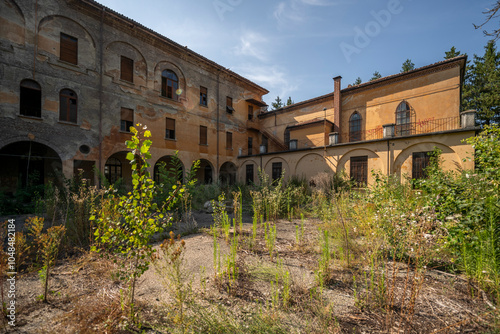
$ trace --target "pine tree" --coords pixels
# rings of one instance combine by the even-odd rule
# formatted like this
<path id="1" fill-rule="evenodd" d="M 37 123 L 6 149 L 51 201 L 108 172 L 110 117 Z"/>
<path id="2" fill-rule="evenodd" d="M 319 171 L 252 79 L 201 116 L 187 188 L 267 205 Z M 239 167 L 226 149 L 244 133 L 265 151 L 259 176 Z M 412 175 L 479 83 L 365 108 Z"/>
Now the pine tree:
<path id="1" fill-rule="evenodd" d="M 485 48 L 485 53 L 482 58 L 474 54 L 474 61 L 466 75 L 463 91 L 463 110 L 474 109 L 477 111 L 477 118 L 479 125 L 482 125 L 500 122 L 500 52 L 496 51 L 495 41 L 489 41 Z"/>
<path id="2" fill-rule="evenodd" d="M 294 102 L 289 95 L 288 101 L 287 99 L 286 106 L 288 106 L 294 104 Z"/>
<path id="3" fill-rule="evenodd" d="M 450 51 L 445 52 L 445 56 L 444 59 L 450 59 L 459 56 L 461 54 L 460 51 L 456 50 L 456 49 L 453 45 L 450 50 Z"/>
<path id="4" fill-rule="evenodd" d="M 369 80 L 372 81 L 380 78 L 383 76 L 377 71 L 376 70 L 373 74 L 371 79 Z"/>
<path id="5" fill-rule="evenodd" d="M 409 59 L 407 59 L 402 65 L 401 73 L 409 72 L 415 68 L 415 64 Z"/>
<path id="6" fill-rule="evenodd" d="M 358 85 L 362 83 L 362 79 L 359 77 L 358 76 L 353 84 L 354 85 Z"/>
<path id="7" fill-rule="evenodd" d="M 279 96 L 277 96 L 275 100 L 276 101 L 271 103 L 273 110 L 279 109 L 283 107 L 283 103 Z"/>

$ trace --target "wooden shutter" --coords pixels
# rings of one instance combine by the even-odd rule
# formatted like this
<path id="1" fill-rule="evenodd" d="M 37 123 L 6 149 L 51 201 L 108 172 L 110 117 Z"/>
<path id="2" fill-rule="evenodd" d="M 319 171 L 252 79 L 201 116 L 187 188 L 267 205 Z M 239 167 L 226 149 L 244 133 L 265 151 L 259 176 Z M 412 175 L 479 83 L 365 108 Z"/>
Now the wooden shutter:
<path id="1" fill-rule="evenodd" d="M 133 122 L 133 110 L 131 109 L 125 108 L 121 108 L 121 120 L 122 120 L 134 123 Z"/>
<path id="2" fill-rule="evenodd" d="M 207 145 L 207 127 L 205 126 L 200 126 L 200 144 L 205 145 Z"/>
<path id="3" fill-rule="evenodd" d="M 121 74 L 120 79 L 131 82 L 133 82 L 133 69 L 134 63 L 132 59 L 122 56 L 121 57 Z"/>
<path id="4" fill-rule="evenodd" d="M 60 60 L 62 60 L 76 65 L 78 62 L 78 42 L 77 38 L 61 33 L 60 36 Z"/>
<path id="5" fill-rule="evenodd" d="M 226 132 L 226 148 L 228 149 L 232 149 L 232 133 L 230 132 Z"/>

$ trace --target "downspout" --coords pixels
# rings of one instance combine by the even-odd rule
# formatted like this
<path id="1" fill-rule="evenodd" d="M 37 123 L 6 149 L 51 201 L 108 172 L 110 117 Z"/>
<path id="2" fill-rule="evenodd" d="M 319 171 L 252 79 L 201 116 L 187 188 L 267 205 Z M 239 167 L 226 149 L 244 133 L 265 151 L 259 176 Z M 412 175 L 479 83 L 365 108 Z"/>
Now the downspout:
<path id="1" fill-rule="evenodd" d="M 36 0 L 35 5 L 35 30 L 34 28 L 35 36 L 34 51 L 33 58 L 33 80 L 35 80 L 36 66 L 36 57 L 38 45 L 38 0 Z"/>
<path id="2" fill-rule="evenodd" d="M 387 143 L 387 177 L 391 176 L 390 175 L 390 141 L 388 138 Z"/>
<path id="3" fill-rule="evenodd" d="M 100 73 L 99 80 L 99 125 L 98 129 L 99 141 L 99 158 L 98 165 L 99 163 L 98 169 L 101 173 L 102 169 L 102 121 L 103 91 L 102 93 L 103 87 L 103 22 L 104 18 L 105 8 L 102 8 L 101 16 L 100 29 L 100 43 L 99 56 L 100 62 L 99 67 L 99 75 Z M 99 189 L 101 186 L 101 178 L 98 178 L 99 184 Z"/>
<path id="4" fill-rule="evenodd" d="M 217 77 L 217 112 L 216 137 L 217 141 L 216 148 L 216 169 L 215 173 L 216 181 L 217 183 L 219 179 L 218 175 L 219 173 L 219 131 L 220 111 L 220 70 L 218 70 Z"/>

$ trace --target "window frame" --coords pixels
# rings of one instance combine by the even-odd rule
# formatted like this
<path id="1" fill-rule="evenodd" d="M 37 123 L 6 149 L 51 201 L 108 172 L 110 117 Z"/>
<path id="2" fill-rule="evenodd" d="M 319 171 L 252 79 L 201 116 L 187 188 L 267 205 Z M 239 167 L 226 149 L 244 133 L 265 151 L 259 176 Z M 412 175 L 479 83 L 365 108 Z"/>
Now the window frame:
<path id="1" fill-rule="evenodd" d="M 282 162 L 273 162 L 272 165 L 272 181 L 273 183 L 279 180 L 281 177 L 283 170 L 283 166 Z"/>
<path id="2" fill-rule="evenodd" d="M 413 109 L 407 101 L 403 101 L 398 104 L 395 113 L 395 136 L 404 136 L 411 135 L 415 134 L 415 113 Z"/>
<path id="3" fill-rule="evenodd" d="M 226 149 L 228 150 L 232 150 L 233 148 L 232 136 L 232 132 L 227 131 L 226 134 Z"/>
<path id="4" fill-rule="evenodd" d="M 360 188 L 367 186 L 368 178 L 368 156 L 355 156 L 350 158 L 350 179 L 354 182 L 355 186 Z"/>
<path id="5" fill-rule="evenodd" d="M 59 60 L 75 65 L 78 65 L 78 38 L 75 37 L 62 32 L 60 32 L 60 51 Z"/>
<path id="6" fill-rule="evenodd" d="M 254 107 L 252 105 L 248 105 L 248 120 L 253 120 L 254 114 Z"/>
<path id="7" fill-rule="evenodd" d="M 165 139 L 172 140 L 176 140 L 176 136 L 175 123 L 176 125 L 175 119 L 167 117 L 164 119 L 166 120 L 165 127 Z"/>
<path id="8" fill-rule="evenodd" d="M 121 55 L 120 58 L 120 80 L 127 81 L 125 82 L 133 83 L 134 81 L 134 60 L 125 56 Z"/>
<path id="9" fill-rule="evenodd" d="M 205 126 L 200 125 L 199 141 L 199 145 L 209 146 L 208 145 L 208 128 Z"/>
<path id="10" fill-rule="evenodd" d="M 430 164 L 430 160 L 432 152 L 433 151 L 428 151 L 424 152 L 413 152 L 412 155 L 412 179 L 426 179 L 428 176 L 426 170 L 426 169 Z M 418 161 L 418 165 L 416 167 L 416 165 Z"/>
<path id="11" fill-rule="evenodd" d="M 78 116 L 78 97 L 76 93 L 72 90 L 68 88 L 62 88 L 59 93 L 59 121 L 68 123 L 77 124 Z M 74 120 L 72 120 L 71 113 L 72 115 L 71 106 L 73 105 L 75 106 L 74 115 Z M 63 105 L 66 105 L 66 109 L 63 114 Z M 69 95 L 73 92 L 74 96 Z M 63 104 L 63 100 L 65 103 Z M 74 101 L 74 103 L 71 102 Z"/>
<path id="12" fill-rule="evenodd" d="M 248 185 L 250 185 L 254 183 L 254 164 L 247 164 L 246 166 L 245 183 Z"/>
<path id="13" fill-rule="evenodd" d="M 107 160 L 104 167 L 104 174 L 106 178 L 110 184 L 113 184 L 121 178 L 122 178 L 122 171 L 123 173 L 122 163 L 118 158 L 114 157 L 111 157 L 107 159 Z M 113 159 L 114 164 L 108 163 L 108 162 L 112 159 Z"/>
<path id="14" fill-rule="evenodd" d="M 252 155 L 253 151 L 253 137 L 248 137 L 247 146 L 248 151 L 248 155 Z"/>
<path id="15" fill-rule="evenodd" d="M 128 133 L 130 133 L 130 127 L 132 127 L 134 122 L 134 110 L 129 108 L 121 107 L 120 112 L 120 131 Z M 131 114 L 131 120 L 127 120 L 124 116 L 125 113 L 130 114 Z"/>
<path id="16" fill-rule="evenodd" d="M 200 86 L 200 101 L 199 101 L 201 106 L 203 106 L 207 107 L 208 105 L 208 90 L 206 87 Z"/>
<path id="17" fill-rule="evenodd" d="M 25 79 L 20 82 L 20 92 L 19 111 L 19 115 L 28 117 L 41 118 L 42 114 L 42 92 L 41 87 L 39 83 L 33 80 L 29 79 Z M 32 102 L 35 101 L 35 103 Z"/>
<path id="18" fill-rule="evenodd" d="M 179 78 L 174 71 L 173 71 L 169 69 L 166 69 L 162 71 L 161 76 L 161 96 L 171 99 L 175 101 L 179 101 L 178 100 L 177 90 L 179 89 Z M 171 77 L 173 76 L 174 78 Z"/>
<path id="19" fill-rule="evenodd" d="M 232 97 L 226 96 L 226 112 L 230 114 L 232 114 L 234 111 L 233 105 L 233 101 Z"/>
<path id="20" fill-rule="evenodd" d="M 360 113 L 356 111 L 351 115 L 351 116 L 349 120 L 349 140 L 350 142 L 354 142 L 361 141 L 362 139 L 362 118 Z"/>

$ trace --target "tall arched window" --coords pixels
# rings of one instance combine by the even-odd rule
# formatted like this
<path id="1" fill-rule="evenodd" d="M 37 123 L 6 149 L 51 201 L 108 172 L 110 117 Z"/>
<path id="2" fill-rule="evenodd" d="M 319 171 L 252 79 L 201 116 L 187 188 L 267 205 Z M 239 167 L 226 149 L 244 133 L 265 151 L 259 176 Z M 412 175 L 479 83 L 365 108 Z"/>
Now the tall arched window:
<path id="1" fill-rule="evenodd" d="M 361 120 L 361 116 L 358 112 L 354 112 L 351 116 L 349 122 L 349 141 L 352 142 L 358 141 L 362 140 L 361 123 L 362 119 Z"/>
<path id="2" fill-rule="evenodd" d="M 104 173 L 106 178 L 110 184 L 114 184 L 116 181 L 122 177 L 122 166 L 121 161 L 116 158 L 112 157 L 107 160 L 107 161 L 105 165 Z"/>
<path id="3" fill-rule="evenodd" d="M 69 89 L 64 89 L 60 91 L 60 111 L 59 120 L 62 121 L 74 123 L 77 123 L 77 96 L 75 92 Z"/>
<path id="4" fill-rule="evenodd" d="M 396 136 L 401 136 L 414 134 L 414 126 L 415 118 L 414 113 L 412 109 L 409 104 L 405 100 L 398 105 L 396 112 Z"/>
<path id="5" fill-rule="evenodd" d="M 41 88 L 39 84 L 35 81 L 29 79 L 21 80 L 20 87 L 20 115 L 35 117 L 41 118 Z"/>
<path id="6" fill-rule="evenodd" d="M 170 70 L 164 70 L 162 73 L 162 80 L 161 95 L 172 99 L 177 100 L 177 92 L 179 84 L 178 82 L 178 78 L 174 72 Z"/>

